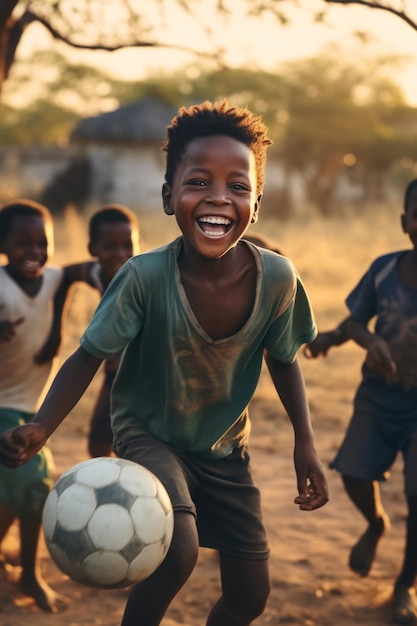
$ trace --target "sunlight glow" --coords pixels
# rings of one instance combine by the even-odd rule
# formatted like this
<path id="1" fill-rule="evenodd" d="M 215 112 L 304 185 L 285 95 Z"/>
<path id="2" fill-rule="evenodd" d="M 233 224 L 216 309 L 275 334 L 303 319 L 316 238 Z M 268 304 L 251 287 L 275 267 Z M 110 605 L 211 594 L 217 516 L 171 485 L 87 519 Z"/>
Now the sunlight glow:
<path id="1" fill-rule="evenodd" d="M 369 42 L 366 47 L 370 54 L 388 53 L 408 56 L 409 62 L 396 71 L 395 78 L 402 86 L 409 102 L 417 105 L 416 52 L 417 33 L 400 19 L 383 11 L 375 11 L 365 7 L 328 5 L 326 23 L 313 23 L 312 17 L 313 11 L 324 8 L 323 0 L 309 0 L 308 9 L 291 7 L 287 11 L 290 21 L 289 26 L 281 26 L 274 17 L 268 14 L 260 18 L 246 17 L 246 3 L 230 0 L 224 4 L 233 10 L 231 16 L 218 15 L 215 0 L 201 0 L 191 5 L 198 8 L 194 16 L 178 9 L 178 2 L 167 0 L 165 12 L 161 15 L 153 3 L 148 3 L 145 10 L 146 22 L 159 27 L 149 39 L 176 46 L 184 46 L 207 53 L 206 65 L 210 65 L 210 54 L 222 49 L 224 62 L 233 67 L 260 68 L 272 71 L 277 69 L 281 63 L 319 54 L 328 43 L 336 43 L 350 55 L 355 55 L 355 32 L 360 28 L 368 33 Z M 64 44 L 54 42 L 42 27 L 35 24 L 26 33 L 19 48 L 19 54 L 28 56 L 36 49 L 56 46 L 59 52 L 73 60 L 98 66 L 122 79 L 138 80 L 150 74 L 165 73 L 196 61 L 196 57 L 190 52 L 166 48 L 133 48 L 112 52 L 74 50 Z M 194 76 L 186 76 L 191 81 Z"/>

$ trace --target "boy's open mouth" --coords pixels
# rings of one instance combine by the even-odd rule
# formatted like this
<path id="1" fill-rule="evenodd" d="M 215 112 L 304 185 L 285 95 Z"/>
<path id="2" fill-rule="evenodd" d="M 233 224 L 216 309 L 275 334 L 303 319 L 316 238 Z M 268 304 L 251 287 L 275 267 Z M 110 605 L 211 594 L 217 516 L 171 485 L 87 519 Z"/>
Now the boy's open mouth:
<path id="1" fill-rule="evenodd" d="M 198 219 L 199 226 L 204 233 L 206 235 L 210 237 L 220 237 L 226 234 L 232 225 L 232 221 L 228 218 L 217 216 L 205 216 Z"/>
<path id="2" fill-rule="evenodd" d="M 41 264 L 37 261 L 29 260 L 25 260 L 23 266 L 25 270 L 31 272 L 39 270 L 39 269 L 41 266 Z"/>

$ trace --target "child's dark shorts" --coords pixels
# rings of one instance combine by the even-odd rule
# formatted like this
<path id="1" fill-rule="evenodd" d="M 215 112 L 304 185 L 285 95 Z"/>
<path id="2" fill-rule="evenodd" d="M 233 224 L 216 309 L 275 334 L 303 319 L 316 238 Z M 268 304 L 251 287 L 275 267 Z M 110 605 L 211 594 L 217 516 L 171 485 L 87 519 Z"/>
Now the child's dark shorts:
<path id="1" fill-rule="evenodd" d="M 364 393 L 359 390 L 355 398 L 354 413 L 341 446 L 335 458 L 330 464 L 330 468 L 335 469 L 343 475 L 365 480 L 380 481 L 386 480 L 389 475 L 389 471 L 400 451 L 403 456 L 404 462 L 405 494 L 410 497 L 417 496 L 417 413 L 402 415 L 399 411 L 394 415 L 378 403 L 373 401 Z"/>
<path id="2" fill-rule="evenodd" d="M 0 465 L 0 501 L 10 508 L 17 516 L 30 515 L 40 516 L 46 499 L 53 484 L 55 470 L 52 455 L 48 447 L 44 446 L 30 461 L 17 468 L 10 468 Z M 12 409 L 6 409 L 0 408 L 0 434 L 11 428 L 26 423 L 32 419 L 33 414 Z"/>
<path id="3" fill-rule="evenodd" d="M 218 459 L 202 459 L 180 450 L 171 447 L 143 431 L 129 441 L 115 445 L 115 451 L 118 456 L 139 463 L 154 473 L 164 485 L 170 497 L 174 511 L 192 513 L 196 518 L 200 546 L 214 549 L 237 558 L 256 560 L 268 559 L 269 554 L 266 532 L 262 520 L 260 492 L 254 484 L 250 468 L 249 456 L 246 448 L 237 449 L 227 457 Z"/>

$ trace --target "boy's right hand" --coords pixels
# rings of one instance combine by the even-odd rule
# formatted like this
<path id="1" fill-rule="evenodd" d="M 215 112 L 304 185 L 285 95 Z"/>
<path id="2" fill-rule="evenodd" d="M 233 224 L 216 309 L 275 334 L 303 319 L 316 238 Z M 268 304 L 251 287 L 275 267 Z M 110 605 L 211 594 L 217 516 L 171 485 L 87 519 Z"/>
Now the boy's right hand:
<path id="1" fill-rule="evenodd" d="M 4 320 L 0 321 L 0 341 L 4 341 L 8 342 L 11 341 L 16 334 L 16 327 L 20 325 L 25 319 L 23 316 L 13 321 L 9 320 Z"/>
<path id="2" fill-rule="evenodd" d="M 378 375 L 390 377 L 395 376 L 397 369 L 396 364 L 392 357 L 391 350 L 387 342 L 380 337 L 375 336 L 375 339 L 368 349 L 365 363 L 369 370 Z"/>
<path id="3" fill-rule="evenodd" d="M 316 358 L 322 355 L 325 357 L 328 351 L 334 344 L 332 330 L 327 332 L 319 332 L 316 338 L 312 342 L 308 344 L 304 347 L 303 352 L 304 356 L 309 359 Z"/>
<path id="4" fill-rule="evenodd" d="M 45 432 L 41 424 L 32 422 L 27 424 L 13 428 L 0 435 L 0 462 L 4 465 L 11 468 L 18 467 L 29 461 L 45 444 L 47 439 Z"/>

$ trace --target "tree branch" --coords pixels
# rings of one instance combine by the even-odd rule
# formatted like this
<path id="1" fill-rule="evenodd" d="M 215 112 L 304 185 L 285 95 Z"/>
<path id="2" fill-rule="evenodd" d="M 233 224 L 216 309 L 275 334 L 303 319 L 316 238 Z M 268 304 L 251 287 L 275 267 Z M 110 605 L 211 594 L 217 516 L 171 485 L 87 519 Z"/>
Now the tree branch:
<path id="1" fill-rule="evenodd" d="M 417 22 L 413 20 L 410 16 L 403 12 L 398 10 L 393 7 L 382 4 L 379 2 L 374 2 L 370 0 L 323 0 L 328 4 L 340 4 L 344 5 L 355 4 L 364 6 L 370 8 L 379 9 L 390 13 L 398 17 L 409 25 L 413 29 L 417 31 Z"/>
<path id="2" fill-rule="evenodd" d="M 13 12 L 13 11 L 17 4 L 19 0 L 2 0 L 0 3 L 0 32 L 2 32 L 6 25 Z"/>
<path id="3" fill-rule="evenodd" d="M 10 69 L 15 59 L 16 51 L 24 31 L 31 22 L 32 20 L 27 18 L 26 11 L 19 19 L 14 20 L 11 16 L 3 32 L 3 35 L 5 43 L 5 50 L 2 56 L 4 67 L 4 75 L 3 79 L 7 79 L 9 74 Z"/>
<path id="4" fill-rule="evenodd" d="M 108 45 L 100 43 L 94 44 L 86 44 L 78 43 L 74 41 L 62 34 L 56 29 L 44 18 L 29 10 L 24 13 L 26 23 L 37 21 L 43 25 L 49 32 L 53 38 L 61 41 L 74 48 L 90 50 L 99 50 L 112 52 L 120 49 L 140 47 L 157 48 L 163 48 L 172 49 L 189 53 L 198 56 L 216 60 L 222 67 L 226 67 L 221 60 L 222 49 L 216 53 L 212 51 L 208 52 L 200 51 L 185 46 L 148 41 L 141 41 L 137 40 L 129 43 L 124 43 L 113 45 Z"/>

